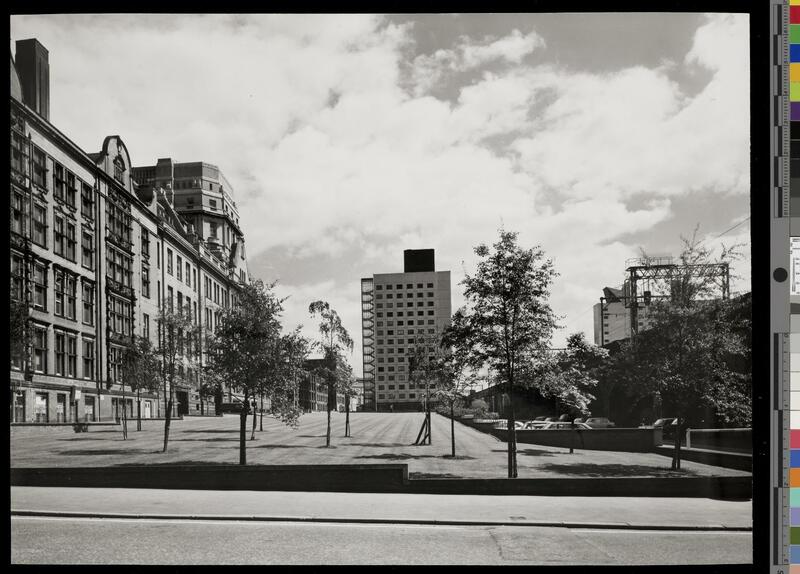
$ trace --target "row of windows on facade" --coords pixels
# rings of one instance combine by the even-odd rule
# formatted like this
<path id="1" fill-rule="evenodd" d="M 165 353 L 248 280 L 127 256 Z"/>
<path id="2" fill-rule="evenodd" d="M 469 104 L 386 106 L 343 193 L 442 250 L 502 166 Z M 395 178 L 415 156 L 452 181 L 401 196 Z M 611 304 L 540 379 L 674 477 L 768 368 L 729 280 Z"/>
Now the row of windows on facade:
<path id="1" fill-rule="evenodd" d="M 55 212 L 54 217 L 54 253 L 69 261 L 76 262 L 76 223 Z M 106 255 L 106 276 L 124 287 L 132 287 L 132 256 L 109 244 Z M 47 207 L 34 202 L 33 209 L 32 242 L 47 249 Z M 173 251 L 167 248 L 167 272 L 191 287 L 193 279 L 196 290 L 196 271 L 188 261 L 184 263 L 181 256 L 177 255 L 177 274 L 173 265 Z M 81 265 L 88 270 L 95 270 L 95 250 L 92 230 L 82 226 L 81 257 Z M 15 190 L 12 200 L 12 231 L 24 236 L 24 207 L 23 195 Z M 220 284 L 206 277 L 205 294 L 207 298 L 226 307 L 230 304 L 228 289 L 221 288 Z M 150 298 L 150 271 L 148 266 L 142 263 L 142 296 Z M 149 258 L 150 244 L 149 231 L 142 227 L 142 254 Z M 124 228 L 129 230 L 125 237 L 129 237 L 130 223 Z M 118 211 L 113 205 L 109 210 Z M 121 221 L 122 217 L 117 217 L 115 221 Z M 160 257 L 157 265 L 160 269 Z"/>
<path id="2" fill-rule="evenodd" d="M 416 304 L 417 307 L 421 307 L 426 305 L 426 302 L 428 307 L 433 307 L 435 303 L 434 301 L 417 301 Z M 407 307 L 414 307 L 414 301 L 409 301 L 404 305 Z M 393 308 L 394 303 L 388 301 L 385 305 L 386 308 Z M 380 309 L 384 308 L 384 303 L 376 303 L 376 308 Z M 403 302 L 398 302 L 397 305 L 398 309 L 403 307 Z"/>
<path id="3" fill-rule="evenodd" d="M 38 392 L 34 396 L 34 422 L 50 422 L 49 409 L 50 393 Z M 67 407 L 68 398 L 66 393 L 56 393 L 55 422 L 68 422 L 75 416 L 80 416 L 77 411 L 77 403 L 74 411 Z M 14 403 L 13 422 L 27 422 L 26 415 L 25 395 L 24 391 L 14 391 Z M 85 395 L 82 400 L 84 408 L 82 420 L 89 421 L 96 421 L 94 408 L 95 400 L 94 396 Z M 117 417 L 119 416 L 118 410 L 121 402 L 116 398 L 112 398 L 112 409 Z M 146 413 L 152 412 L 152 402 L 144 400 L 143 403 Z M 127 405 L 128 413 L 133 413 L 133 404 L 132 399 L 127 399 Z"/>
<path id="4" fill-rule="evenodd" d="M 392 290 L 392 284 L 376 284 L 376 290 L 383 290 L 385 285 L 385 290 Z M 409 283 L 405 285 L 408 290 L 414 288 L 414 284 Z M 399 290 L 403 289 L 403 284 L 396 284 L 395 287 L 398 291 Z M 417 283 L 415 287 L 419 289 L 423 288 L 423 283 Z M 435 283 L 427 283 L 426 286 L 428 288 L 433 288 Z"/>
<path id="5" fill-rule="evenodd" d="M 395 334 L 395 329 L 390 329 L 384 330 L 380 329 L 376 332 L 378 336 L 384 336 L 384 334 L 391 336 L 396 334 L 399 335 L 405 335 L 404 330 L 409 334 L 415 334 L 415 331 L 414 329 L 397 329 Z M 428 328 L 427 331 L 430 335 L 436 332 L 435 328 Z M 422 329 L 417 329 L 416 334 L 422 334 L 426 330 Z M 433 324 L 433 320 L 429 320 L 429 325 Z"/>
<path id="6" fill-rule="evenodd" d="M 395 390 L 395 386 L 398 390 L 406 390 L 406 384 L 397 384 L 399 385 L 390 384 L 388 385 L 378 385 L 377 388 L 379 391 L 384 390 Z M 407 386 L 409 390 L 410 389 L 425 389 L 425 384 L 415 384 L 410 382 Z M 429 390 L 435 390 L 436 386 L 435 383 L 430 383 L 428 386 Z"/>
<path id="7" fill-rule="evenodd" d="M 435 293 L 431 292 L 425 293 L 421 292 L 417 292 L 416 295 L 417 298 L 428 297 L 433 297 Z M 386 299 L 391 299 L 395 296 L 391 293 L 387 293 L 385 296 Z M 399 299 L 403 298 L 403 293 L 397 293 L 395 298 Z M 383 299 L 385 295 L 381 294 L 377 294 L 375 299 Z M 408 293 L 406 298 L 410 299 L 414 297 L 414 293 Z"/>
<path id="8" fill-rule="evenodd" d="M 382 393 L 378 393 L 378 399 L 394 400 L 395 398 L 400 399 L 406 399 L 406 393 L 399 393 L 396 397 L 394 393 L 387 394 Z M 407 399 L 416 399 L 416 394 L 414 393 L 409 393 Z"/>
<path id="9" fill-rule="evenodd" d="M 31 328 L 32 360 L 31 369 L 37 373 L 89 380 L 95 379 L 95 339 L 90 337 L 53 328 L 54 354 L 55 362 L 51 369 L 48 361 L 49 351 L 48 338 L 49 328 L 45 325 L 33 324 Z M 108 348 L 108 377 L 113 381 L 121 381 L 122 373 L 123 347 L 110 344 Z M 192 333 L 185 333 L 180 332 L 177 339 L 178 355 L 186 357 L 195 356 L 199 347 Z M 179 364 L 177 368 L 179 380 L 199 381 L 199 372 L 189 367 L 184 371 L 184 366 Z M 17 356 L 12 356 L 11 367 L 18 370 L 22 368 L 22 358 Z M 78 373 L 78 340 L 79 336 L 81 340 L 82 371 Z"/>

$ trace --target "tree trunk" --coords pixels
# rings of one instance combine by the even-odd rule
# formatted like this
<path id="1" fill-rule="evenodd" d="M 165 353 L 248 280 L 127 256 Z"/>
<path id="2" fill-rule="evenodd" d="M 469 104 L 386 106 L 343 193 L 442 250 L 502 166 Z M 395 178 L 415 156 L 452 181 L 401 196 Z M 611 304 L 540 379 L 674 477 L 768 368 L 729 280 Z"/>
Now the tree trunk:
<path id="1" fill-rule="evenodd" d="M 510 379 L 509 384 L 509 404 L 508 431 L 508 478 L 517 478 L 518 474 L 516 452 L 516 436 L 515 417 L 513 399 L 513 383 Z"/>
<path id="2" fill-rule="evenodd" d="M 327 410 L 327 420 L 326 443 L 326 447 L 330 446 L 331 423 L 331 409 L 330 404 L 328 401 Z"/>
<path id="3" fill-rule="evenodd" d="M 170 397 L 166 406 L 165 419 L 163 452 L 167 452 L 168 443 L 170 426 L 171 420 L 171 415 L 173 404 L 172 396 Z"/>
<path id="4" fill-rule="evenodd" d="M 239 465 L 246 465 L 246 436 L 247 416 L 249 408 L 247 402 L 243 402 L 240 414 L 240 432 Z"/>
<path id="5" fill-rule="evenodd" d="M 141 431 L 141 405 L 140 390 L 141 389 L 137 388 L 137 431 Z"/>
<path id="6" fill-rule="evenodd" d="M 451 454 L 453 458 L 456 456 L 455 448 L 454 427 L 454 403 L 451 403 L 451 407 L 450 411 L 451 417 Z"/>
<path id="7" fill-rule="evenodd" d="M 572 420 L 570 424 L 571 433 L 570 444 L 570 449 L 569 453 L 572 454 L 574 453 L 574 446 L 576 430 L 575 429 L 574 419 Z"/>
<path id="8" fill-rule="evenodd" d="M 127 407 L 125 391 L 125 386 L 123 382 L 122 387 L 122 405 L 123 409 L 122 418 L 122 426 L 123 440 L 127 440 Z"/>
<path id="9" fill-rule="evenodd" d="M 677 470 L 681 470 L 681 452 L 680 454 L 681 447 L 683 423 L 683 418 L 679 415 L 677 418 L 676 433 L 674 440 L 674 448 L 672 464 L 672 469 Z"/>
<path id="10" fill-rule="evenodd" d="M 263 432 L 263 417 L 264 407 L 263 394 L 261 394 L 260 397 L 260 407 L 259 430 L 261 432 Z"/>
<path id="11" fill-rule="evenodd" d="M 345 429 L 345 437 L 350 437 L 350 424 L 349 415 L 350 411 L 349 406 L 349 395 L 345 393 L 345 410 L 346 414 Z"/>
<path id="12" fill-rule="evenodd" d="M 258 415 L 257 410 L 255 406 L 255 398 L 254 396 L 253 403 L 254 401 L 252 428 L 250 440 L 254 440 L 255 439 L 255 435 L 257 423 Z"/>

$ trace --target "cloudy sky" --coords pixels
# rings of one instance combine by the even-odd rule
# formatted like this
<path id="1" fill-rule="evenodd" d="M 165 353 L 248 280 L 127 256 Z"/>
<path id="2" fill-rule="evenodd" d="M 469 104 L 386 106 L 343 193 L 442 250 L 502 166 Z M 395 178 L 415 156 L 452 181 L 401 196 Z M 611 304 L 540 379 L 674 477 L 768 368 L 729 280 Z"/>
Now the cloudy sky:
<path id="1" fill-rule="evenodd" d="M 266 281 L 279 280 L 278 294 L 288 296 L 284 318 L 287 329 L 299 324 L 315 334 L 306 306 L 314 299 L 327 299 L 340 313 L 357 344 L 352 363 L 361 374 L 360 277 L 402 270 L 403 249 L 435 248 L 437 270 L 452 270 L 454 309 L 463 303 L 461 277 L 475 268 L 474 245 L 493 242 L 500 227 L 519 232 L 523 246 L 542 245 L 560 273 L 550 302 L 563 319 L 553 345 L 560 346 L 568 333 L 584 330 L 592 340 L 592 309 L 604 286 L 620 286 L 627 260 L 643 249 L 652 254 L 678 254 L 680 238 L 698 226 L 708 245 L 747 243 L 733 291 L 749 291 L 749 64 L 747 15 L 691 14 L 487 14 L 481 15 L 180 15 L 48 15 L 11 17 L 11 40 L 37 37 L 50 51 L 51 121 L 87 152 L 99 151 L 104 136 L 118 133 L 126 143 L 135 165 L 151 165 L 161 157 L 218 164 L 233 186 L 244 229 L 251 274 Z"/>

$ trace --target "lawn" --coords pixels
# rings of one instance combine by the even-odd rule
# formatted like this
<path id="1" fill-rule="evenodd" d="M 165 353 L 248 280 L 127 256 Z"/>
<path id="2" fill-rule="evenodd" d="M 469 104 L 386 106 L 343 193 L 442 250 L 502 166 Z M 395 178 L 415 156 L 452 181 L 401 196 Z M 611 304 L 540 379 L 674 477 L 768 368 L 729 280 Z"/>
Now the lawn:
<path id="1" fill-rule="evenodd" d="M 492 436 L 456 423 L 456 458 L 450 457 L 450 421 L 436 413 L 432 415 L 432 445 L 413 446 L 423 420 L 423 413 L 351 413 L 351 437 L 344 438 L 345 414 L 332 413 L 331 448 L 325 448 L 326 413 L 312 413 L 301 416 L 299 428 L 293 429 L 270 417 L 264 417 L 264 432 L 257 430 L 255 440 L 247 442 L 249 464 L 336 464 L 407 463 L 411 477 L 503 478 L 507 476 L 507 445 Z M 161 453 L 164 421 L 144 421 L 142 431 L 137 432 L 135 420 L 129 422 L 128 440 L 123 440 L 121 430 L 115 427 L 96 427 L 85 433 L 74 433 L 71 427 L 11 427 L 11 467 L 56 467 L 187 464 L 238 464 L 239 418 L 236 414 L 220 417 L 189 418 L 172 422 L 168 453 Z M 588 477 L 749 476 L 746 472 L 683 461 L 681 472 L 669 469 L 670 459 L 656 454 L 579 450 L 572 454 L 561 448 L 519 444 L 518 469 L 520 478 Z M 248 418 L 248 440 L 251 422 Z"/>

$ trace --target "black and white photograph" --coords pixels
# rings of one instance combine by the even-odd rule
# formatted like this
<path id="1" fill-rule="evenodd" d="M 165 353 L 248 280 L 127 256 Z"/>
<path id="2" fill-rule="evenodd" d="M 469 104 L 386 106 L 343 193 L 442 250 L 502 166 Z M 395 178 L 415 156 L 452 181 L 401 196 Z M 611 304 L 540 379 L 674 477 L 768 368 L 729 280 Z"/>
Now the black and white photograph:
<path id="1" fill-rule="evenodd" d="M 749 13 L 637 12 L 328 14 L 10 14 L 10 560 L 13 565 L 308 565 L 664 566 L 753 564 L 753 370 L 751 196 L 751 26 Z"/>

